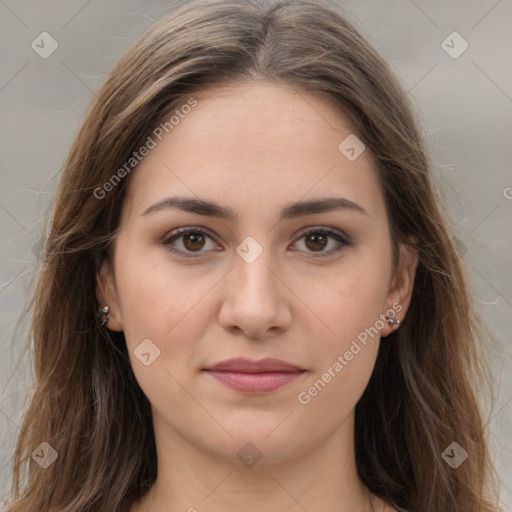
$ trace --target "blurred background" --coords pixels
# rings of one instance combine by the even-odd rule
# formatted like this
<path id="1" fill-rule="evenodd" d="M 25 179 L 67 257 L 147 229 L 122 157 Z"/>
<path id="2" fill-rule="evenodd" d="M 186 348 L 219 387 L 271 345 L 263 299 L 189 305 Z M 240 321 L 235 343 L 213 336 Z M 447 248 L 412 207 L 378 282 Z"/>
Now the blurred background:
<path id="1" fill-rule="evenodd" d="M 339 1 L 347 16 L 385 57 L 403 83 L 419 113 L 434 160 L 441 191 L 451 213 L 460 255 L 467 263 L 479 309 L 502 345 L 489 348 L 499 389 L 488 423 L 492 434 L 493 450 L 501 477 L 501 497 L 504 510 L 512 511 L 512 280 L 511 276 L 512 232 L 512 0 L 435 0 Z M 42 229 L 66 155 L 90 99 L 113 64 L 134 39 L 176 4 L 165 0 L 46 0 L 0 0 L 0 337 L 0 506 L 10 485 L 11 459 L 23 412 L 32 389 L 30 353 L 26 351 L 28 318 L 19 321 L 28 301 L 38 267 L 43 242 Z"/>

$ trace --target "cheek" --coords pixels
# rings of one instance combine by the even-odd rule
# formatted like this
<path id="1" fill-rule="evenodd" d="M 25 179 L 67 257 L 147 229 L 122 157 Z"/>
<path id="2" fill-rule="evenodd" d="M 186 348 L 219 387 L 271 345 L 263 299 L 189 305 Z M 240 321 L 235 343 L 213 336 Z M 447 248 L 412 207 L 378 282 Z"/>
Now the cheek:
<path id="1" fill-rule="evenodd" d="M 380 317 L 381 311 L 381 294 L 357 293 L 348 287 L 346 291 L 330 294 L 332 301 L 323 309 L 325 321 L 336 334 L 325 335 L 312 354 L 314 364 L 312 374 L 296 396 L 300 407 L 304 407 L 304 428 L 314 428 L 313 418 L 322 417 L 326 428 L 334 428 L 346 419 L 362 395 L 372 374 L 378 352 L 380 340 L 380 331 L 385 325 Z"/>
<path id="2" fill-rule="evenodd" d="M 130 246 L 126 243 L 119 245 L 119 254 L 124 256 L 119 256 L 116 265 L 116 276 L 121 318 L 128 347 L 132 351 L 145 339 L 150 339 L 163 351 L 177 352 L 201 337 L 201 333 L 208 322 L 207 316 L 198 314 L 205 298 L 218 280 L 218 276 L 205 272 L 200 276 L 170 264 L 165 250 L 146 249 Z M 171 337 L 174 341 L 171 347 L 167 341 Z"/>
<path id="3" fill-rule="evenodd" d="M 328 414 L 339 416 L 353 407 L 366 387 L 374 366 L 380 341 L 380 332 L 385 326 L 384 318 L 391 266 L 391 256 L 384 252 L 379 259 L 366 257 L 362 252 L 349 258 L 333 273 L 322 287 L 317 286 L 309 289 L 314 291 L 309 300 L 314 307 L 326 328 L 322 341 L 315 346 L 314 357 L 314 372 L 308 382 L 309 389 L 304 389 L 315 403 L 315 407 L 322 407 L 339 401 L 347 406 L 340 409 L 332 409 Z"/>
<path id="4" fill-rule="evenodd" d="M 315 277 L 311 276 L 311 282 L 301 281 L 304 285 L 302 289 L 304 295 L 309 289 L 308 301 L 328 328 L 332 336 L 327 336 L 327 347 L 330 352 L 343 349 L 350 345 L 350 341 L 357 338 L 359 334 L 371 328 L 376 326 L 379 331 L 384 327 L 380 315 L 385 312 L 390 280 L 391 264 L 391 252 L 365 251 L 361 250 L 348 255 L 337 268 L 330 272 L 323 286 L 315 285 Z"/>
<path id="5" fill-rule="evenodd" d="M 165 255 L 157 260 L 149 255 L 137 254 L 134 250 L 131 257 L 120 261 L 116 272 L 119 284 L 118 289 L 123 327 L 131 365 L 138 383 L 152 404 L 160 410 L 168 409 L 170 403 L 184 411 L 190 404 L 190 398 L 180 383 L 186 383 L 190 373 L 197 364 L 193 357 L 197 348 L 197 342 L 203 338 L 209 323 L 208 314 L 200 314 L 208 304 L 208 293 L 217 281 L 211 276 L 191 279 L 173 272 L 171 265 L 165 265 Z"/>

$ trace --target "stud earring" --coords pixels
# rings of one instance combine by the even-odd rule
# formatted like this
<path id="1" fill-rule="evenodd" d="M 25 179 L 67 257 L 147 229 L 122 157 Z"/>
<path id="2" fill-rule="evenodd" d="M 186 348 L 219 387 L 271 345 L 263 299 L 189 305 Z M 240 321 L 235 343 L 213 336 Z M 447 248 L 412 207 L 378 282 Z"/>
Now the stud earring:
<path id="1" fill-rule="evenodd" d="M 400 320 L 391 318 L 392 317 L 386 317 L 386 322 L 391 324 L 393 327 L 394 328 L 399 327 L 400 323 L 401 324 Z"/>
<path id="2" fill-rule="evenodd" d="M 109 306 L 105 306 L 99 310 L 98 317 L 100 322 L 100 326 L 102 327 L 106 325 L 108 323 L 109 319 L 108 314 L 109 310 Z"/>

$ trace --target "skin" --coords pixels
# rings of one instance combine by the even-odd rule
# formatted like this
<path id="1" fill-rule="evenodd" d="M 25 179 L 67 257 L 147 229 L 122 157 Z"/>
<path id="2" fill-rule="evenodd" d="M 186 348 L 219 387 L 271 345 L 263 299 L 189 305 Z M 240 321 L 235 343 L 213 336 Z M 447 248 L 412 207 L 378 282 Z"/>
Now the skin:
<path id="1" fill-rule="evenodd" d="M 375 496 L 370 500 L 356 473 L 354 449 L 354 409 L 372 374 L 380 341 L 397 327 L 375 323 L 397 302 L 402 307 L 395 317 L 403 321 L 411 296 L 418 255 L 408 246 L 400 246 L 398 266 L 393 267 L 390 234 L 384 199 L 368 149 L 351 162 L 337 148 L 353 130 L 345 118 L 325 98 L 264 82 L 217 86 L 196 97 L 198 105 L 148 154 L 131 176 L 120 222 L 124 226 L 113 247 L 113 268 L 105 261 L 96 275 L 98 303 L 110 306 L 109 330 L 124 331 L 135 376 L 152 405 L 159 471 L 152 490 L 132 507 L 131 512 L 197 511 L 201 512 L 320 511 L 393 511 Z M 299 378 L 276 391 L 257 395 L 231 390 L 201 369 L 234 357 L 283 359 L 306 370 Z M 169 208 L 143 214 L 154 203 L 175 195 L 211 201 L 236 212 L 236 220 L 221 219 Z M 298 394 L 309 389 L 348 349 L 362 330 L 379 324 L 378 333 L 305 405 L 298 401 Z M 280 221 L 280 211 L 293 202 L 338 196 L 359 204 L 367 213 L 345 208 Z M 316 242 L 303 235 L 305 228 L 329 228 L 350 238 L 352 245 L 344 245 L 329 237 Z M 235 250 L 250 235 L 264 250 L 254 262 L 248 264 Z M 158 347 L 161 355 L 146 367 L 133 352 L 145 338 Z M 166 245 L 161 240 L 177 228 L 193 226 L 206 232 L 205 238 L 178 237 Z M 250 441 L 262 458 L 251 468 L 243 464 L 236 453 Z M 199 257 L 188 257 L 169 252 L 172 247 Z"/>

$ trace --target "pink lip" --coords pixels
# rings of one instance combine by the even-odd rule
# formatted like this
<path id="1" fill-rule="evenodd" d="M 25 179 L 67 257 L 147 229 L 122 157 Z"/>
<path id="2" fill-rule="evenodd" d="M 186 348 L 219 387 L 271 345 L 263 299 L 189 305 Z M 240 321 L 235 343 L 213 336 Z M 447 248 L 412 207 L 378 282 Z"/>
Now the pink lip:
<path id="1" fill-rule="evenodd" d="M 228 387 L 235 390 L 247 393 L 258 393 L 271 392 L 284 386 L 302 375 L 306 371 L 296 366 L 281 360 L 271 358 L 267 358 L 257 361 L 239 358 L 225 361 L 204 370 Z"/>

